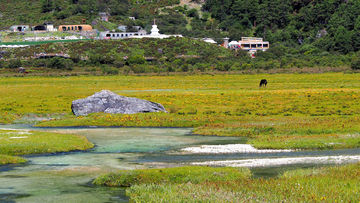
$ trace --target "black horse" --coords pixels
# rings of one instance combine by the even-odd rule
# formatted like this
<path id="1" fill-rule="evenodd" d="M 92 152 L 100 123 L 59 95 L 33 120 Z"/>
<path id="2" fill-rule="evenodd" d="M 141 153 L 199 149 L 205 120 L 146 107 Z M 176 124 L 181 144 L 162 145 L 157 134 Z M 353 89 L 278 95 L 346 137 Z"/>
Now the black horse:
<path id="1" fill-rule="evenodd" d="M 266 79 L 262 79 L 260 82 L 259 87 L 262 87 L 264 85 L 266 88 L 267 82 L 267 80 Z"/>

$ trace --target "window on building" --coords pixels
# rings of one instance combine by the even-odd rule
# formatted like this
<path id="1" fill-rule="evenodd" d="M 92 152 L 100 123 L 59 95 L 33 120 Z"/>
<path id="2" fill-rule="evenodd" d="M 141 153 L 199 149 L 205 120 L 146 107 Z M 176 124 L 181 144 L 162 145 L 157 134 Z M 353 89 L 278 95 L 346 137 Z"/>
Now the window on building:
<path id="1" fill-rule="evenodd" d="M 251 44 L 251 48 L 256 48 L 256 44 Z"/>
<path id="2" fill-rule="evenodd" d="M 268 44 L 263 44 L 263 47 L 268 47 Z"/>
<path id="3" fill-rule="evenodd" d="M 243 44 L 243 47 L 246 48 L 250 48 L 250 44 Z"/>

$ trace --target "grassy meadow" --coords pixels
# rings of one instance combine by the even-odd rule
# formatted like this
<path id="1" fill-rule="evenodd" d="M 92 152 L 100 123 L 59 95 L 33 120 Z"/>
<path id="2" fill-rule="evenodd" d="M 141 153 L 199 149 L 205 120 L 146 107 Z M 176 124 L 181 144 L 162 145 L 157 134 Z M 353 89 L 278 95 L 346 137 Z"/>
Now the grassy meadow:
<path id="1" fill-rule="evenodd" d="M 258 148 L 289 149 L 326 149 L 355 148 L 360 146 L 360 128 L 358 124 L 360 115 L 358 74 L 326 73 L 320 74 L 203 75 L 151 76 L 102 76 L 56 77 L 0 77 L 0 123 L 33 123 L 39 126 L 135 126 L 158 127 L 194 127 L 194 133 L 205 135 L 232 136 L 244 136 L 249 138 L 248 143 Z M 301 202 L 358 202 L 360 164 L 348 164 L 350 165 L 291 171 L 283 173 L 276 178 L 264 179 L 253 179 L 249 169 L 241 168 L 184 167 L 176 168 L 123 171 L 101 175 L 93 182 L 98 185 L 119 186 L 129 186 L 127 193 L 133 202 L 202 202 L 222 202 L 226 201 L 235 202 Z M 168 112 L 129 115 L 97 113 L 76 117 L 71 113 L 71 101 L 78 99 L 85 98 L 105 89 L 124 96 L 140 98 L 163 104 Z M 1 132 L 0 139 L 1 150 L 0 155 L 1 160 L 9 159 L 8 155 L 20 155 L 23 151 L 14 148 L 6 137 L 8 132 Z M 259 88 L 259 81 L 265 78 L 269 81 L 266 88 Z M 30 145 L 27 150 L 38 150 Z M 59 140 L 61 135 L 54 135 Z"/>
<path id="2" fill-rule="evenodd" d="M 170 127 L 195 127 L 194 133 L 206 135 L 233 136 L 243 136 L 250 137 L 249 142 L 259 148 L 325 149 L 346 148 L 354 148 L 360 145 L 359 127 L 360 105 L 358 105 L 359 91 L 358 74 L 327 73 L 323 74 L 288 74 L 266 75 L 229 75 L 157 76 L 103 76 L 55 77 L 0 78 L 0 84 L 1 97 L 0 101 L 1 107 L 0 122 L 4 123 L 17 122 L 24 122 L 31 117 L 39 121 L 37 126 L 137 126 Z M 87 97 L 104 89 L 109 90 L 124 96 L 140 98 L 163 104 L 169 113 L 154 113 L 129 115 L 97 113 L 79 117 L 73 116 L 70 107 L 73 100 Z M 267 88 L 259 88 L 258 82 L 265 77 L 268 81 Z"/>
<path id="3" fill-rule="evenodd" d="M 193 127 L 196 134 L 227 136 L 245 136 L 251 138 L 248 142 L 259 148 L 290 149 L 321 149 L 354 148 L 360 145 L 359 127 L 358 123 L 360 115 L 358 74 L 326 73 L 322 74 L 291 74 L 231 75 L 145 76 L 108 76 L 48 77 L 0 78 L 1 106 L 0 123 L 37 121 L 37 126 L 139 126 L 162 127 Z M 96 113 L 77 117 L 72 114 L 70 106 L 73 100 L 84 98 L 105 89 L 124 96 L 140 98 L 163 104 L 169 113 L 154 113 L 129 115 Z M 267 88 L 259 88 L 259 81 L 264 78 L 268 80 Z"/>
<path id="4" fill-rule="evenodd" d="M 94 145 L 85 138 L 81 136 L 69 134 L 63 134 L 47 132 L 28 131 L 12 130 L 0 130 L 0 165 L 4 164 L 13 163 L 21 163 L 25 162 L 25 159 L 16 156 L 22 155 L 33 154 L 41 154 L 62 152 L 66 152 L 76 150 L 85 150 L 93 147 Z"/>
<path id="5" fill-rule="evenodd" d="M 130 186 L 126 191 L 130 197 L 132 202 L 226 202 L 224 201 L 233 202 L 357 202 L 360 200 L 359 195 L 360 186 L 359 182 L 360 164 L 351 164 L 344 166 L 337 166 L 312 169 L 289 171 L 282 174 L 275 178 L 265 179 L 253 179 L 249 170 L 244 168 L 222 168 L 200 167 L 188 167 L 126 171 L 121 171 L 114 173 L 108 173 L 97 178 L 93 184 L 115 186 L 113 185 Z"/>

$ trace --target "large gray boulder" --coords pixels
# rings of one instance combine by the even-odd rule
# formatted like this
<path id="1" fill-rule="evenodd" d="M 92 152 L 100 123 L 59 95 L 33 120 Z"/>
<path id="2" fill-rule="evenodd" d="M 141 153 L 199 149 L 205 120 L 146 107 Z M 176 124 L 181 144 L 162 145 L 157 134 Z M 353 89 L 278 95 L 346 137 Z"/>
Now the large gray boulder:
<path id="1" fill-rule="evenodd" d="M 164 107 L 160 104 L 149 101 L 136 98 L 120 96 L 108 90 L 102 90 L 101 92 L 97 92 L 93 95 L 83 99 L 74 100 L 71 105 L 72 111 L 76 116 L 85 115 L 96 112 L 112 113 L 131 114 L 139 113 L 158 112 L 160 111 L 167 112 Z"/>

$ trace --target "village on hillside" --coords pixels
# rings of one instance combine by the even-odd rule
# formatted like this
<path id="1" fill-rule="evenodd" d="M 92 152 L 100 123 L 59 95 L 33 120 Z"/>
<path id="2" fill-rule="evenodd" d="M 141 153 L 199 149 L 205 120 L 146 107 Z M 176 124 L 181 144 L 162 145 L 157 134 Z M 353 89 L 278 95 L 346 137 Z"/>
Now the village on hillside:
<path id="1" fill-rule="evenodd" d="M 128 38 L 159 38 L 161 39 L 171 37 L 183 37 L 181 34 L 175 35 L 160 34 L 155 20 L 154 20 L 150 34 L 140 26 L 133 26 L 130 32 L 126 25 L 118 25 L 117 30 L 105 31 L 99 31 L 88 24 L 85 24 L 87 19 L 83 19 L 82 24 L 60 25 L 56 28 L 52 22 L 45 22 L 42 24 L 33 26 L 25 25 L 12 25 L 6 32 L 21 33 L 19 34 L 34 33 L 34 37 L 26 37 L 22 38 L 23 41 L 28 42 L 40 41 L 63 40 L 90 39 L 112 39 L 116 40 Z M 242 37 L 240 41 L 233 41 L 229 42 L 229 38 L 222 38 L 223 43 L 218 45 L 229 49 L 236 50 L 242 49 L 247 51 L 253 55 L 258 50 L 266 51 L 269 47 L 269 42 L 265 41 L 261 38 L 249 37 Z M 49 35 L 45 36 L 36 36 L 42 33 L 51 33 L 53 32 L 60 32 L 68 34 L 70 35 L 61 37 Z M 109 21 L 110 14 L 105 12 L 100 12 L 98 20 Z M 202 41 L 214 44 L 218 44 L 214 39 L 208 38 L 203 38 Z M 1 45 L 0 48 L 16 48 L 20 45 Z M 135 20 L 135 17 L 128 17 L 132 20 Z"/>

